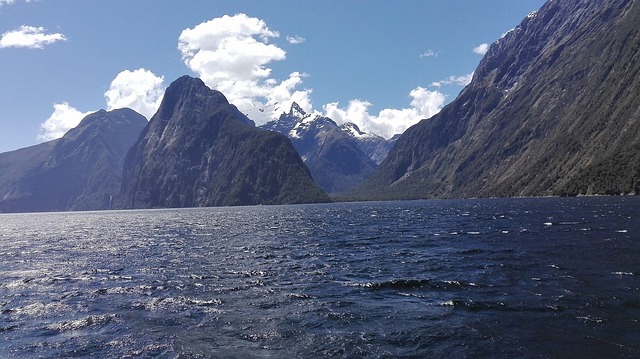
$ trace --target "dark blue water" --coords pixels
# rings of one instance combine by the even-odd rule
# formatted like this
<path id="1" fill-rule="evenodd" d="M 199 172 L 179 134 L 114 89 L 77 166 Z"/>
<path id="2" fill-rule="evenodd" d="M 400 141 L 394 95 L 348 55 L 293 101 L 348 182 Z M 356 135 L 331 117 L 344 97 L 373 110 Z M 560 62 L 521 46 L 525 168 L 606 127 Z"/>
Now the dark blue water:
<path id="1" fill-rule="evenodd" d="M 0 358 L 97 357 L 101 358 L 312 357 L 553 358 L 640 358 L 640 197 L 604 197 L 596 198 L 431 201 L 137 211 L 0 215 Z"/>

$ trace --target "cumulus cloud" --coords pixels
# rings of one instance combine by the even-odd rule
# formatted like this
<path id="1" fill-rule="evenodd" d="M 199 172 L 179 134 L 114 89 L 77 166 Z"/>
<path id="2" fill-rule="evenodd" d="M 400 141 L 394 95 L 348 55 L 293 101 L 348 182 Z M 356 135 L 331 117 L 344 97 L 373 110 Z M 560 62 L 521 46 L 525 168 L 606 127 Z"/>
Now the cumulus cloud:
<path id="1" fill-rule="evenodd" d="M 431 86 L 436 87 L 440 87 L 444 85 L 455 85 L 464 86 L 468 85 L 471 81 L 474 73 L 473 72 L 468 74 L 459 76 L 450 76 L 447 78 L 443 80 L 434 82 L 431 83 Z"/>
<path id="2" fill-rule="evenodd" d="M 150 119 L 154 115 L 158 108 L 162 99 L 165 89 L 163 76 L 157 76 L 152 72 L 143 68 L 132 71 L 126 70 L 119 73 L 112 81 L 109 89 L 104 93 L 107 105 L 107 110 L 117 109 L 127 107 L 132 109 Z"/>
<path id="3" fill-rule="evenodd" d="M 207 21 L 182 31 L 179 37 L 178 48 L 187 67 L 199 76 L 209 87 L 220 91 L 244 113 L 257 123 L 261 124 L 289 110 L 291 103 L 295 101 L 308 113 L 313 112 L 310 89 L 301 89 L 303 80 L 310 75 L 297 71 L 291 72 L 286 79 L 274 79 L 270 66 L 273 62 L 286 60 L 286 52 L 269 41 L 279 37 L 278 32 L 269 28 L 263 20 L 242 14 L 231 16 L 227 15 Z M 357 99 L 349 101 L 346 107 L 342 107 L 336 102 L 323 105 L 323 115 L 331 118 L 338 123 L 353 122 L 366 132 L 379 134 L 388 138 L 405 130 L 422 119 L 431 117 L 441 109 L 445 100 L 445 95 L 437 91 L 430 91 L 419 86 L 408 94 L 412 100 L 405 109 L 384 109 L 375 114 L 369 112 L 373 104 L 366 101 Z M 297 35 L 287 36 L 286 40 L 293 44 L 300 43 L 305 40 Z M 434 57 L 438 55 L 435 51 L 429 50 L 422 55 Z"/>
<path id="4" fill-rule="evenodd" d="M 286 39 L 290 44 L 295 45 L 301 44 L 305 42 L 306 40 L 306 39 L 296 34 L 295 36 L 287 36 Z"/>
<path id="5" fill-rule="evenodd" d="M 479 45 L 475 47 L 474 47 L 472 51 L 477 54 L 482 55 L 483 55 L 487 52 L 489 48 L 489 44 L 485 43 L 483 43 Z"/>
<path id="6" fill-rule="evenodd" d="M 307 104 L 309 110 L 311 101 L 308 96 L 311 91 L 298 89 L 306 75 L 300 72 L 292 72 L 287 79 L 278 80 L 271 77 L 272 69 L 267 66 L 272 62 L 285 60 L 286 52 L 274 44 L 270 44 L 268 40 L 279 37 L 279 32 L 269 29 L 263 20 L 242 14 L 231 16 L 227 15 L 204 22 L 194 27 L 183 30 L 179 37 L 178 49 L 181 53 L 184 63 L 210 87 L 220 91 L 244 113 L 254 114 L 251 118 L 259 124 L 270 119 L 289 109 L 287 107 L 294 100 L 302 106 Z M 260 113 L 254 109 L 261 109 Z"/>
<path id="7" fill-rule="evenodd" d="M 412 99 L 409 108 L 399 109 L 383 109 L 376 115 L 369 113 L 369 107 L 373 105 L 367 101 L 359 100 L 351 100 L 346 108 L 340 108 L 338 103 L 331 103 L 324 106 L 325 115 L 340 124 L 347 122 L 352 122 L 365 132 L 378 134 L 386 138 L 389 138 L 396 134 L 404 132 L 408 128 L 423 119 L 429 118 L 439 112 L 444 104 L 445 100 L 445 95 L 437 91 L 430 91 L 422 87 L 418 87 L 413 90 L 409 94 Z"/>
<path id="8" fill-rule="evenodd" d="M 47 34 L 45 27 L 37 27 L 24 25 L 17 29 L 5 32 L 0 39 L 0 48 L 7 48 L 11 47 L 22 48 L 33 48 L 42 49 L 46 45 L 59 41 L 67 41 L 66 37 L 60 33 L 51 33 Z"/>
<path id="9" fill-rule="evenodd" d="M 37 138 L 40 141 L 50 141 L 61 137 L 69 130 L 77 126 L 85 116 L 86 116 L 94 111 L 82 112 L 71 106 L 66 102 L 54 104 L 54 111 L 48 119 L 40 125 L 40 132 Z"/>
<path id="10" fill-rule="evenodd" d="M 143 115 L 149 119 L 158 109 L 164 93 L 164 78 L 144 68 L 141 68 L 133 71 L 125 70 L 119 73 L 112 81 L 110 87 L 105 93 L 106 109 L 111 110 L 125 107 L 130 108 Z M 40 125 L 40 131 L 37 137 L 37 141 L 48 141 L 62 137 L 67 131 L 75 127 L 89 114 L 96 112 L 96 110 L 83 112 L 73 107 L 67 102 L 53 104 L 54 110 L 50 117 Z"/>

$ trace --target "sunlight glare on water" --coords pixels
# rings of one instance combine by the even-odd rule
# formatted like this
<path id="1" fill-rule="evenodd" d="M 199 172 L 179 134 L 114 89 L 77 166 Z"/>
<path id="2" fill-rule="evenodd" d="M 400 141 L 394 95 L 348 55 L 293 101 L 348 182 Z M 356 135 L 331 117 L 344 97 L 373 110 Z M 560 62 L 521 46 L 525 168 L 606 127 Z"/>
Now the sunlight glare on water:
<path id="1" fill-rule="evenodd" d="M 640 355 L 640 284 L 639 199 L 634 197 L 387 202 L 309 205 L 0 215 L 0 357 L 30 358 L 83 357 L 412 357 L 636 357 Z"/>

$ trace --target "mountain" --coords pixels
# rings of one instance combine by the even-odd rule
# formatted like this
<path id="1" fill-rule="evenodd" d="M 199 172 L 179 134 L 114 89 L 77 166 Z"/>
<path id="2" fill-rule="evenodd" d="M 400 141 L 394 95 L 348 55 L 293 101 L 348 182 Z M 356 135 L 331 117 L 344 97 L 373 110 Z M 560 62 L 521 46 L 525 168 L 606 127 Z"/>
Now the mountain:
<path id="1" fill-rule="evenodd" d="M 472 81 L 458 96 L 438 114 L 411 127 L 398 139 L 395 146 L 372 179 L 354 193 L 354 198 L 383 199 L 447 197 L 489 197 L 640 193 L 640 38 L 640 3 L 629 0 L 573 0 L 553 1 L 549 0 L 538 11 L 527 16 L 519 26 L 491 45 L 475 72 Z"/>
<path id="2" fill-rule="evenodd" d="M 127 208 L 188 207 L 325 202 L 330 199 L 314 182 L 309 172 L 288 139 L 279 133 L 261 130 L 229 103 L 222 93 L 210 89 L 199 79 L 183 76 L 172 83 L 166 91 L 160 107 L 127 155 L 124 166 L 122 186 L 122 207 Z"/>
<path id="3" fill-rule="evenodd" d="M 283 114 L 276 120 L 265 123 L 261 128 L 278 132 L 287 135 L 311 172 L 317 184 L 329 193 L 339 193 L 352 189 L 373 174 L 378 165 L 361 149 L 357 140 L 346 132 L 331 119 L 315 114 L 308 114 L 294 102 L 289 112 Z"/>
<path id="4" fill-rule="evenodd" d="M 70 130 L 60 139 L 13 151 L 0 154 L 0 212 L 23 212 L 109 209 L 119 190 L 124 159 L 128 150 L 148 121 L 143 116 L 129 109 L 106 111 L 102 110 L 86 116 L 76 128 Z"/>
<path id="5" fill-rule="evenodd" d="M 386 157 L 398 138 L 399 134 L 392 137 L 391 139 L 387 140 L 381 136 L 362 132 L 358 126 L 350 121 L 341 125 L 340 128 L 357 142 L 360 149 L 375 162 L 378 166 Z"/>

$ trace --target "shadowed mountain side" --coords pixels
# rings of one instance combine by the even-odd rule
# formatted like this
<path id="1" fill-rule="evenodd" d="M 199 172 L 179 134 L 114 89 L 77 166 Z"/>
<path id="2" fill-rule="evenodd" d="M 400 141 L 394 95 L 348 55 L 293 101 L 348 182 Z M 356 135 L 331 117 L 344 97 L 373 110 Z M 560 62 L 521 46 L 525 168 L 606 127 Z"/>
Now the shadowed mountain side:
<path id="1" fill-rule="evenodd" d="M 288 139 L 280 134 L 255 128 L 246 117 L 239 118 L 239 113 L 220 92 L 209 89 L 201 80 L 184 76 L 172 83 L 166 91 L 161 106 L 127 155 L 121 188 L 124 208 L 152 208 L 218 206 L 325 202 L 330 199 L 313 181 L 309 172 Z"/>
<path id="2" fill-rule="evenodd" d="M 640 183 L 640 6 L 637 1 L 623 0 L 586 1 L 582 0 L 548 1 L 537 13 L 530 15 L 517 27 L 492 45 L 477 68 L 472 81 L 457 98 L 438 114 L 410 128 L 403 134 L 371 180 L 350 195 L 353 199 L 399 199 L 445 197 L 488 197 L 639 193 Z"/>
<path id="3" fill-rule="evenodd" d="M 70 130 L 60 139 L 6 153 L 0 154 L 0 167 L 2 171 L 0 177 L 0 212 L 25 212 L 110 209 L 119 190 L 123 164 L 125 155 L 147 122 L 143 116 L 129 109 L 107 111 L 102 110 L 86 116 L 76 128 Z"/>
<path id="4" fill-rule="evenodd" d="M 330 119 L 316 114 L 307 114 L 294 102 L 289 112 L 282 114 L 277 120 L 271 121 L 261 126 L 261 128 L 279 132 L 289 137 L 289 138 L 309 169 L 316 183 L 328 193 L 340 193 L 354 188 L 368 178 L 375 172 L 377 165 L 360 147 L 356 139 Z"/>

